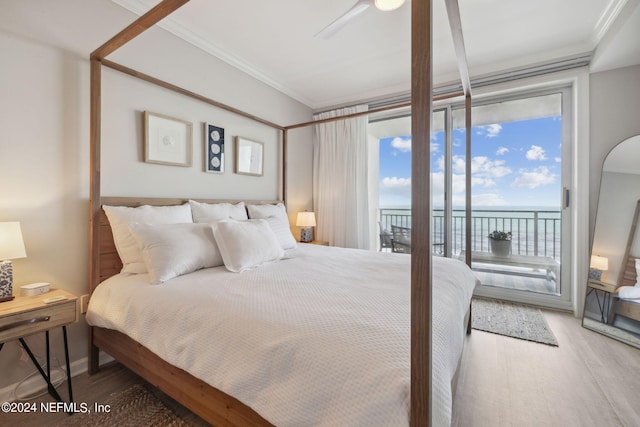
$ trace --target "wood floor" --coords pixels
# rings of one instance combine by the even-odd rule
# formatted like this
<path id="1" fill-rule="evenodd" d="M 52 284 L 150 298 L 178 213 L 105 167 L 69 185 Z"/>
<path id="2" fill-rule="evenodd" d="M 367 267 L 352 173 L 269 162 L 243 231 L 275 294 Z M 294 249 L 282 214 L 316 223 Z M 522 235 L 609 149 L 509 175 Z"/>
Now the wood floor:
<path id="1" fill-rule="evenodd" d="M 474 330 L 466 343 L 454 407 L 453 426 L 493 427 L 506 426 L 569 426 L 584 427 L 589 426 L 608 427 L 621 426 L 640 427 L 640 350 L 621 343 L 581 327 L 580 320 L 567 314 L 545 311 L 545 316 L 559 343 L 558 348 Z"/>
<path id="2" fill-rule="evenodd" d="M 545 311 L 545 316 L 559 342 L 558 348 L 474 330 L 467 339 L 454 407 L 453 427 L 547 426 L 586 426 L 609 427 L 620 426 L 633 427 L 640 426 L 640 351 L 581 327 L 579 320 L 567 314 Z M 74 378 L 74 394 L 78 402 L 104 403 L 111 395 L 143 380 L 118 364 L 104 368 L 95 376 L 81 375 Z M 0 426 L 41 426 L 54 424 L 66 418 L 65 414 L 0 414 Z M 191 425 L 200 426 L 207 424 L 158 391 L 156 395 Z"/>

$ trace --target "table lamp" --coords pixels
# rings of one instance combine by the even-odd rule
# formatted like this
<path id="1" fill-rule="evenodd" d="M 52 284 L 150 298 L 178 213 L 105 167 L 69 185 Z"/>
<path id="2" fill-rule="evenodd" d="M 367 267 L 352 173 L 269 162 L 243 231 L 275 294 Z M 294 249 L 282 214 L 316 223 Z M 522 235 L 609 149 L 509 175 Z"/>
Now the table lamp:
<path id="1" fill-rule="evenodd" d="M 299 212 L 297 218 L 296 226 L 301 227 L 300 242 L 307 243 L 313 241 L 313 231 L 312 227 L 316 226 L 315 216 L 314 212 Z"/>
<path id="2" fill-rule="evenodd" d="M 26 254 L 19 222 L 0 222 L 0 302 L 12 300 L 14 298 L 12 290 L 13 276 L 13 267 L 10 259 L 25 258 Z"/>
<path id="3" fill-rule="evenodd" d="M 597 280 L 601 280 L 602 272 L 608 270 L 608 258 L 596 255 L 592 255 L 590 261 L 589 278 Z"/>

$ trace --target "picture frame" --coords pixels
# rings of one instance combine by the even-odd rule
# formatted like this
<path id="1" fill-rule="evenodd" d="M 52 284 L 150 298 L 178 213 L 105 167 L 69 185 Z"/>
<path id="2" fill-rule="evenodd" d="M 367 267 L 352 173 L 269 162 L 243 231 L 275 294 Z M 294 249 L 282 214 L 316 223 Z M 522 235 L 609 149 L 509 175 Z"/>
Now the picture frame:
<path id="1" fill-rule="evenodd" d="M 209 123 L 204 123 L 204 171 L 210 173 L 224 173 L 225 169 L 225 151 L 224 147 L 225 143 L 224 134 L 224 128 L 219 127 Z"/>
<path id="2" fill-rule="evenodd" d="M 261 142 L 253 141 L 240 136 L 235 136 L 235 161 L 236 168 L 235 172 L 238 174 L 257 176 L 263 176 L 264 168 L 264 144 Z"/>
<path id="3" fill-rule="evenodd" d="M 192 123 L 187 121 L 156 113 L 145 111 L 144 114 L 145 147 L 144 154 L 144 162 L 149 163 L 176 166 L 190 167 L 192 164 Z"/>

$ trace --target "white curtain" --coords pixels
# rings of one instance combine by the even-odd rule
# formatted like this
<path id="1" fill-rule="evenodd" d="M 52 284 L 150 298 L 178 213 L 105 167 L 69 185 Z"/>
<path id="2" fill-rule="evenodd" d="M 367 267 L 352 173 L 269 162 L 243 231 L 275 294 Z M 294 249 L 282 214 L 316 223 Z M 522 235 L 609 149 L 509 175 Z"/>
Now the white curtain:
<path id="1" fill-rule="evenodd" d="M 313 134 L 313 144 L 314 150 L 313 165 L 314 169 L 313 194 L 314 208 L 317 215 L 316 239 L 326 241 L 335 246 L 366 249 L 371 249 L 376 242 L 372 242 L 372 219 L 369 199 L 371 191 L 369 167 L 369 152 L 367 134 L 368 117 L 364 116 L 314 125 Z M 317 120 L 345 115 L 368 110 L 366 104 L 318 114 L 313 117 Z"/>

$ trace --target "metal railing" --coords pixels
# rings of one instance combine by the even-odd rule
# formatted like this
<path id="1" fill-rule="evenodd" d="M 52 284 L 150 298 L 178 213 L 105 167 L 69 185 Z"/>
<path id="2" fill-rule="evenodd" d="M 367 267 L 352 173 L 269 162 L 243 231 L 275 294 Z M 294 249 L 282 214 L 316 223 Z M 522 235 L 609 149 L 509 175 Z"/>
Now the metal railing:
<path id="1" fill-rule="evenodd" d="M 512 233 L 512 253 L 527 256 L 547 256 L 560 261 L 561 218 L 561 211 L 544 210 L 472 210 L 472 240 L 471 245 L 473 251 L 490 252 L 489 232 L 498 230 Z M 379 217 L 382 228 L 391 231 L 391 225 L 411 227 L 411 209 L 401 209 L 381 208 Z M 452 219 L 451 251 L 454 255 L 460 253 L 465 247 L 465 210 L 453 210 Z M 444 210 L 434 210 L 432 217 L 432 235 L 434 244 L 444 243 L 445 237 Z"/>

